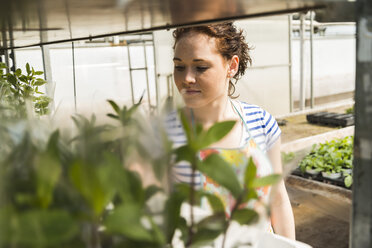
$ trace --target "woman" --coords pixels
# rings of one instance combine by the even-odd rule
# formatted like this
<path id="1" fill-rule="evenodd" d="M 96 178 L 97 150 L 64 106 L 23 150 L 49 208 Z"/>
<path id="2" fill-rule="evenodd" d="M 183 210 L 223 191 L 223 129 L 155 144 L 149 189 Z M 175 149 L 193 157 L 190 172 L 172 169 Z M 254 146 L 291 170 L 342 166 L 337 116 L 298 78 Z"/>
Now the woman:
<path id="1" fill-rule="evenodd" d="M 174 77 L 175 83 L 184 100 L 186 106 L 183 110 L 191 124 L 200 123 L 206 129 L 210 127 L 215 123 L 227 120 L 236 120 L 237 123 L 228 135 L 221 140 L 210 146 L 225 149 L 239 149 L 245 146 L 250 139 L 267 154 L 272 164 L 272 168 L 266 168 L 269 172 L 282 173 L 282 169 L 280 149 L 280 130 L 274 118 L 268 113 L 257 106 L 238 101 L 232 99 L 235 88 L 231 80 L 241 78 L 251 60 L 249 56 L 249 48 L 245 41 L 242 31 L 238 31 L 232 23 L 223 23 L 210 25 L 176 29 L 173 34 L 175 39 L 174 52 Z M 275 233 L 295 239 L 294 220 L 292 210 L 283 180 L 278 185 L 271 203 L 271 223 Z M 175 146 L 181 146 L 187 141 L 176 111 L 168 116 L 168 133 Z M 197 187 L 206 184 L 199 172 L 192 176 L 190 165 L 181 162 L 174 167 L 174 177 L 176 182 L 183 182 L 190 183 L 193 176 Z"/>

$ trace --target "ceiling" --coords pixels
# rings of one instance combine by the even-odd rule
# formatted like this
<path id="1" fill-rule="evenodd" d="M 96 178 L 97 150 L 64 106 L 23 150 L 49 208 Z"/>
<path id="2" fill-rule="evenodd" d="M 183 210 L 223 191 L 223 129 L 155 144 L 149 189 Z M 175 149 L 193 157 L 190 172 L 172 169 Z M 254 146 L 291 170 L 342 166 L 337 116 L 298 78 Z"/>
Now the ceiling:
<path id="1" fill-rule="evenodd" d="M 170 28 L 182 25 L 189 25 L 227 20 L 302 11 L 312 9 L 323 9 L 323 18 L 327 16 L 327 8 L 337 8 L 341 4 L 348 4 L 347 0 L 234 0 L 0 0 L 0 34 L 1 48 L 17 48 L 44 44 L 48 44 L 85 39 L 92 39 L 111 35 L 135 33 Z"/>

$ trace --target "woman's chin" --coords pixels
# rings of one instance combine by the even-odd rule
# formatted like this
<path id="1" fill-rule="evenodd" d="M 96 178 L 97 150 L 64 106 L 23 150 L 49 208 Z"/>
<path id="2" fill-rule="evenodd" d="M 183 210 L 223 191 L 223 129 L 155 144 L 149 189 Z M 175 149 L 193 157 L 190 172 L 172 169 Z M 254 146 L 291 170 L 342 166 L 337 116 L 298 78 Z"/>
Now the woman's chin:
<path id="1" fill-rule="evenodd" d="M 199 108 L 203 106 L 204 105 L 200 103 L 200 101 L 193 99 L 184 99 L 186 98 L 183 99 L 186 107 L 191 108 Z"/>

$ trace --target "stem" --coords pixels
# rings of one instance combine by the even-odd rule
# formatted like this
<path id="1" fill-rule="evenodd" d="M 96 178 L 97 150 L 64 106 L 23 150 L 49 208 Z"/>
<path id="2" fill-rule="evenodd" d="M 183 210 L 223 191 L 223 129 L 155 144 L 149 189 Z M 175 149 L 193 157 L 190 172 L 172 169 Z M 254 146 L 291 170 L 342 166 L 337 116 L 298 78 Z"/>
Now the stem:
<path id="1" fill-rule="evenodd" d="M 194 228 L 194 213 L 193 209 L 195 198 L 194 200 L 195 191 L 194 187 L 195 179 L 194 175 L 196 170 L 196 159 L 194 158 L 192 165 L 191 163 L 192 169 L 191 186 L 189 202 L 190 206 L 190 221 L 189 234 L 188 242 L 186 243 L 186 247 L 188 247 L 192 244 L 192 240 L 194 232 L 193 230 Z"/>
<path id="2" fill-rule="evenodd" d="M 101 248 L 100 240 L 99 236 L 98 225 L 97 223 L 93 223 L 91 227 L 92 228 L 91 231 L 91 248 Z"/>

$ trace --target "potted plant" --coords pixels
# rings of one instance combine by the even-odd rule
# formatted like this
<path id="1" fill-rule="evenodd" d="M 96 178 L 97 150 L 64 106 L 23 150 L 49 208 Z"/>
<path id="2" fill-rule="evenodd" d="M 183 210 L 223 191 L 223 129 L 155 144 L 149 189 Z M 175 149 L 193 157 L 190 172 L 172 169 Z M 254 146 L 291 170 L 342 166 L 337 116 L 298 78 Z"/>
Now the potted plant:
<path id="1" fill-rule="evenodd" d="M 48 83 L 43 79 L 39 77 L 44 73 L 41 71 L 35 71 L 27 62 L 26 67 L 26 72 L 24 75 L 19 67 L 15 72 L 5 73 L 7 68 L 5 64 L 0 62 L 0 101 L 1 117 L 10 119 L 19 118 L 25 118 L 28 110 L 30 112 L 31 109 L 37 114 L 41 116 L 49 113 L 49 104 L 53 100 L 40 91 L 40 87 Z"/>
<path id="2" fill-rule="evenodd" d="M 299 166 L 302 172 L 305 172 L 314 176 L 318 175 L 322 170 L 321 165 L 321 161 L 316 158 L 318 157 L 314 156 L 307 156 L 300 162 Z"/>
<path id="3" fill-rule="evenodd" d="M 352 136 L 348 136 L 343 138 L 325 142 L 317 145 L 313 145 L 311 152 L 300 162 L 299 166 L 302 172 L 306 172 L 313 175 L 317 175 L 320 171 L 323 178 L 334 180 L 344 176 L 345 187 L 349 187 L 352 183 L 352 178 L 351 174 L 353 154 L 353 140 Z"/>

